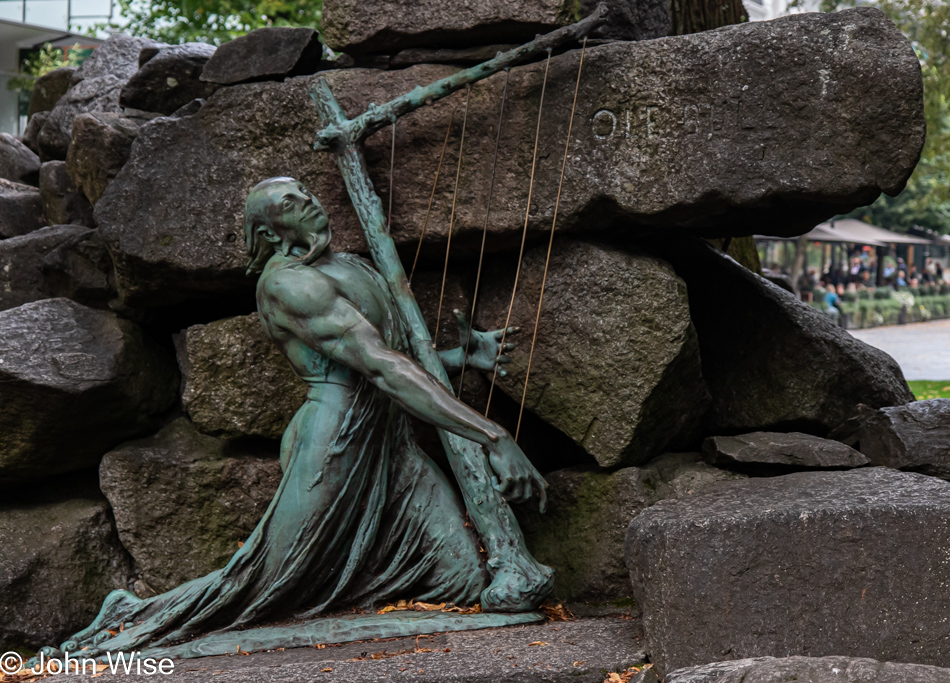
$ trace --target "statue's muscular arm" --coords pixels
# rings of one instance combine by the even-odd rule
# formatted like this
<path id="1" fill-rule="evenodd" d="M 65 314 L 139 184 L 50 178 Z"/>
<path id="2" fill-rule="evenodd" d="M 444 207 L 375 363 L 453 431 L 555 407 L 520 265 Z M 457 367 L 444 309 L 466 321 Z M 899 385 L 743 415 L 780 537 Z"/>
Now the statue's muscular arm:
<path id="1" fill-rule="evenodd" d="M 269 275 L 263 283 L 263 294 L 273 305 L 269 318 L 271 323 L 300 339 L 314 350 L 362 374 L 410 413 L 436 426 L 485 446 L 489 452 L 489 462 L 496 476 L 495 487 L 510 501 L 519 502 L 529 499 L 533 492 L 538 493 L 543 511 L 546 499 L 545 483 L 506 430 L 456 399 L 439 381 L 406 355 L 388 347 L 377 328 L 338 290 L 336 281 L 315 269 L 283 270 Z"/>

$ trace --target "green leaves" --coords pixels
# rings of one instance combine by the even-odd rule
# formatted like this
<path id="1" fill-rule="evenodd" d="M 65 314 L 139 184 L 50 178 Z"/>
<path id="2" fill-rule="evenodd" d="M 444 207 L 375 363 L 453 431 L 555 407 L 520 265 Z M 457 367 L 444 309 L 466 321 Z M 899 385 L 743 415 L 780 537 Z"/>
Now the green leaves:
<path id="1" fill-rule="evenodd" d="M 88 50 L 79 49 L 78 44 L 70 49 L 54 48 L 50 43 L 46 43 L 41 49 L 23 61 L 19 74 L 8 81 L 7 90 L 21 91 L 27 93 L 32 93 L 36 80 L 41 76 L 57 68 L 68 66 L 78 66 L 88 54 Z"/>
<path id="2" fill-rule="evenodd" d="M 896 197 L 881 196 L 873 205 L 855 210 L 851 215 L 886 228 L 899 230 L 916 224 L 943 233 L 950 232 L 950 103 L 947 98 L 950 91 L 950 40 L 947 35 L 950 24 L 950 5 L 940 0 L 877 0 L 871 4 L 885 12 L 911 42 L 921 64 L 924 89 L 924 101 L 927 130 L 926 140 L 920 161 L 903 192 Z M 847 0 L 837 6 L 855 6 L 855 0 Z"/>
<path id="3" fill-rule="evenodd" d="M 120 15 L 129 22 L 125 25 L 112 24 L 96 26 L 96 30 L 109 29 L 120 29 L 133 35 L 147 37 L 173 44 L 196 41 L 202 41 L 217 44 L 230 40 L 257 28 L 272 26 L 287 26 L 310 27 L 319 30 L 322 13 L 322 0 L 214 0 L 117 0 Z"/>

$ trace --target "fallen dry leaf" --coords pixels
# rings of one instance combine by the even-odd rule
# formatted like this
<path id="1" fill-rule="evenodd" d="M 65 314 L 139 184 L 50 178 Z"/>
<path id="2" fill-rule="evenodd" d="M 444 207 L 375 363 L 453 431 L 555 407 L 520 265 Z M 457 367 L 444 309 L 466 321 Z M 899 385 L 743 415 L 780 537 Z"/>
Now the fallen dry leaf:
<path id="1" fill-rule="evenodd" d="M 603 683 L 627 683 L 638 673 L 644 668 L 651 666 L 650 664 L 645 667 L 630 667 L 619 673 L 615 672 L 608 673 L 608 676 Z"/>
<path id="2" fill-rule="evenodd" d="M 321 672 L 331 672 L 334 670 L 331 668 L 325 668 L 321 669 Z"/>
<path id="3" fill-rule="evenodd" d="M 548 620 L 552 622 L 561 621 L 571 621 L 574 617 L 573 613 L 567 608 L 560 603 L 555 605 L 551 603 L 547 602 L 542 604 L 539 609 L 544 613 Z"/>
<path id="4" fill-rule="evenodd" d="M 528 646 L 545 646 L 550 644 L 544 641 L 535 641 L 530 643 L 529 642 Z"/>

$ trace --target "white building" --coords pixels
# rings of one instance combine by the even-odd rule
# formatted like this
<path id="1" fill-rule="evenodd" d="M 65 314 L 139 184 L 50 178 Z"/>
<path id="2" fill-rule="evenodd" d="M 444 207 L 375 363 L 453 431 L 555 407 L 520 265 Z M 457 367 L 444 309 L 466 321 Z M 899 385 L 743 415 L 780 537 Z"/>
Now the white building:
<path id="1" fill-rule="evenodd" d="M 98 23 L 108 21 L 113 11 L 112 0 L 0 0 L 0 131 L 18 135 L 22 133 L 25 123 L 19 93 L 7 89 L 7 82 L 17 74 L 24 54 L 49 43 L 56 47 L 70 47 L 76 44 L 89 47 L 101 44 L 102 40 L 78 33 Z"/>

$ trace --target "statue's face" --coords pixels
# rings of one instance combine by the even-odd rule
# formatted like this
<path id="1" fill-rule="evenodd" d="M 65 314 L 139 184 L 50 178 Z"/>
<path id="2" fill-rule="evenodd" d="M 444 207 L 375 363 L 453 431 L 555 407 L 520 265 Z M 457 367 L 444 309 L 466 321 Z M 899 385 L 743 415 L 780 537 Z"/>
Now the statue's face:
<path id="1" fill-rule="evenodd" d="M 274 207 L 275 228 L 287 242 L 304 245 L 318 253 L 323 251 L 329 243 L 330 233 L 328 226 L 328 216 L 317 198 L 299 182 L 294 181 L 280 184 L 268 189 L 267 195 Z"/>

